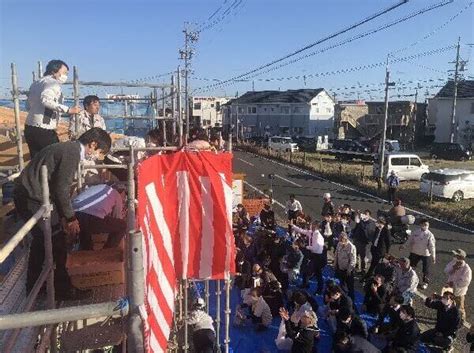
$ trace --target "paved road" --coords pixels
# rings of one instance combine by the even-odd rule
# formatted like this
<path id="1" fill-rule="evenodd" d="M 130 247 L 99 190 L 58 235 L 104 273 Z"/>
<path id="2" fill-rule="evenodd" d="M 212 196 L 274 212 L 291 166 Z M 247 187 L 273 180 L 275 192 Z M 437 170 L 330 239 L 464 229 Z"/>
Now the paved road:
<path id="1" fill-rule="evenodd" d="M 287 165 L 248 153 L 242 152 L 234 152 L 234 173 L 246 173 L 246 190 L 252 192 L 256 188 L 261 191 L 269 190 L 270 184 L 267 175 L 272 173 L 276 176 L 273 182 L 273 194 L 276 201 L 273 208 L 279 215 L 283 215 L 283 206 L 291 193 L 295 194 L 297 199 L 302 203 L 305 213 L 309 213 L 314 218 L 321 218 L 322 198 L 323 193 L 330 192 L 336 205 L 348 203 L 355 209 L 364 210 L 369 208 L 374 216 L 379 209 L 389 207 L 379 199 L 342 185 L 323 180 L 317 176 Z M 452 258 L 451 249 L 462 248 L 468 253 L 468 262 L 474 268 L 474 230 L 458 228 L 442 222 L 430 219 L 431 229 L 437 241 L 437 263 L 433 266 L 431 286 L 422 293 L 429 295 L 434 291 L 439 292 L 446 280 L 443 270 L 446 265 Z M 474 322 L 474 310 L 473 289 L 471 285 L 471 289 L 466 299 L 467 313 L 468 322 Z M 393 246 L 391 252 L 396 256 L 408 256 L 407 250 L 400 252 L 397 246 Z M 416 269 L 421 279 L 421 262 Z"/>

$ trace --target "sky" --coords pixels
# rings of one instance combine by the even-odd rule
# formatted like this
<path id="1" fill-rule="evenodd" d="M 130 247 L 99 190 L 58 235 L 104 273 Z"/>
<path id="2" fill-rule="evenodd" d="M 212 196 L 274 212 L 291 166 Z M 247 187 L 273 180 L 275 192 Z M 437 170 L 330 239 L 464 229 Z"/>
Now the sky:
<path id="1" fill-rule="evenodd" d="M 353 69 L 365 65 L 383 63 L 390 52 L 394 58 L 403 58 L 455 45 L 461 36 L 461 59 L 471 60 L 473 37 L 473 0 L 455 0 L 446 5 L 376 33 L 316 54 L 292 64 L 254 77 L 244 82 L 234 82 L 216 87 L 205 87 L 221 80 L 233 78 L 288 54 L 328 36 L 396 3 L 401 0 L 173 0 L 0 0 L 0 97 L 8 97 L 10 86 L 10 62 L 16 63 L 21 88 L 29 88 L 38 59 L 45 66 L 48 60 L 60 58 L 71 66 L 77 66 L 80 79 L 90 81 L 130 81 L 140 79 L 156 82 L 169 82 L 170 76 L 155 77 L 175 70 L 184 63 L 179 58 L 179 51 L 184 45 L 183 29 L 187 21 L 191 30 L 203 29 L 194 45 L 190 90 L 196 95 L 236 96 L 251 90 L 278 90 L 322 87 L 337 95 L 338 99 L 379 99 L 383 98 L 384 64 L 368 69 Z M 393 99 L 412 99 L 416 85 L 420 86 L 419 97 L 435 94 L 454 66 L 455 47 L 435 54 L 390 64 L 391 80 L 397 84 L 390 94 Z M 305 54 L 324 49 L 365 32 L 372 30 L 434 4 L 449 0 L 410 0 L 405 4 L 374 20 L 303 52 Z M 80 93 L 117 93 L 111 89 L 93 88 L 82 89 Z M 463 74 L 467 78 L 474 76 L 473 63 L 469 61 Z M 145 94 L 149 91 L 133 89 L 138 93 Z"/>

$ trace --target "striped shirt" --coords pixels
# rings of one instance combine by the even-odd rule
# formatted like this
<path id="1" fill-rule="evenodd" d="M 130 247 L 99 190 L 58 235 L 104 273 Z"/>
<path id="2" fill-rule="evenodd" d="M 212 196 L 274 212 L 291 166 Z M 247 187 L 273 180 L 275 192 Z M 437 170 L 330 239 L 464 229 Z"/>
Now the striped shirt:
<path id="1" fill-rule="evenodd" d="M 123 211 L 123 202 L 122 197 L 118 191 L 107 185 L 103 184 L 91 186 L 84 191 L 77 195 L 72 202 L 73 208 L 75 212 L 80 212 L 95 216 L 99 218 L 103 219 L 107 216 L 111 216 L 114 218 L 123 218 L 122 209 Z"/>

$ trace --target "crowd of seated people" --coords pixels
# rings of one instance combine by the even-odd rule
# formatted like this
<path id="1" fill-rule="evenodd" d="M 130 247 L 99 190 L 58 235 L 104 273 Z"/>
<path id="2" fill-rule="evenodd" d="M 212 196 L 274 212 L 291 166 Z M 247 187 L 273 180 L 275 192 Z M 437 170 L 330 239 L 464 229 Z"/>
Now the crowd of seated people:
<path id="1" fill-rule="evenodd" d="M 271 203 L 266 203 L 259 215 L 250 215 L 241 204 L 237 207 L 234 220 L 237 251 L 237 264 L 238 272 L 235 282 L 241 292 L 241 299 L 234 322 L 238 325 L 253 325 L 257 331 L 267 330 L 272 318 L 281 322 L 275 342 L 278 348 L 296 353 L 317 351 L 321 324 L 328 328 L 332 338 L 334 352 L 417 352 L 420 344 L 453 352 L 453 345 L 460 327 L 462 315 L 455 294 L 456 286 L 452 284 L 441 296 L 434 295 L 425 300 L 426 307 L 435 310 L 437 316 L 434 328 L 422 333 L 419 327 L 413 301 L 416 290 L 422 288 L 417 274 L 408 257 L 396 258 L 390 254 L 391 243 L 390 228 L 386 219 L 382 217 L 373 220 L 369 209 L 362 212 L 354 211 L 347 203 L 337 208 L 329 194 L 325 194 L 323 208 L 329 213 L 323 213 L 319 221 L 303 211 L 301 204 L 292 194 L 286 206 L 288 222 L 280 227 L 285 235 L 277 235 L 276 229 L 277 225 Z M 458 248 L 454 253 L 456 269 L 466 271 L 465 252 Z M 355 278 L 360 279 L 363 298 L 360 306 L 355 303 Z M 373 318 L 373 323 L 369 324 L 362 318 L 362 314 Z M 310 280 L 316 281 L 315 292 L 310 291 Z M 464 289 L 456 292 L 465 293 L 469 283 L 463 282 Z M 324 280 L 323 273 L 329 273 L 330 279 Z M 426 219 L 419 223 L 426 227 Z M 452 263 L 446 273 L 450 274 Z"/>

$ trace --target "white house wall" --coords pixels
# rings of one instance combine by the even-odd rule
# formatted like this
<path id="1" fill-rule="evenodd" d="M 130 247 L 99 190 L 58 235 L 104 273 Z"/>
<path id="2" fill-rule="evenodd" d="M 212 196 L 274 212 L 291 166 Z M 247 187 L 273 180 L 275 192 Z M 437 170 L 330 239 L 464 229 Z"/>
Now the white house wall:
<path id="1" fill-rule="evenodd" d="M 434 98 L 429 100 L 428 109 L 428 113 L 429 123 L 436 125 L 435 134 L 435 142 L 450 142 L 451 126 L 451 121 L 452 99 L 448 98 Z M 469 130 L 474 131 L 474 115 L 473 110 L 474 98 L 466 99 L 461 98 L 457 100 L 456 109 L 456 116 L 459 126 L 459 137 L 458 142 L 466 144 L 469 144 L 473 142 L 473 132 L 468 133 Z M 464 137 L 466 134 L 471 136 Z"/>

